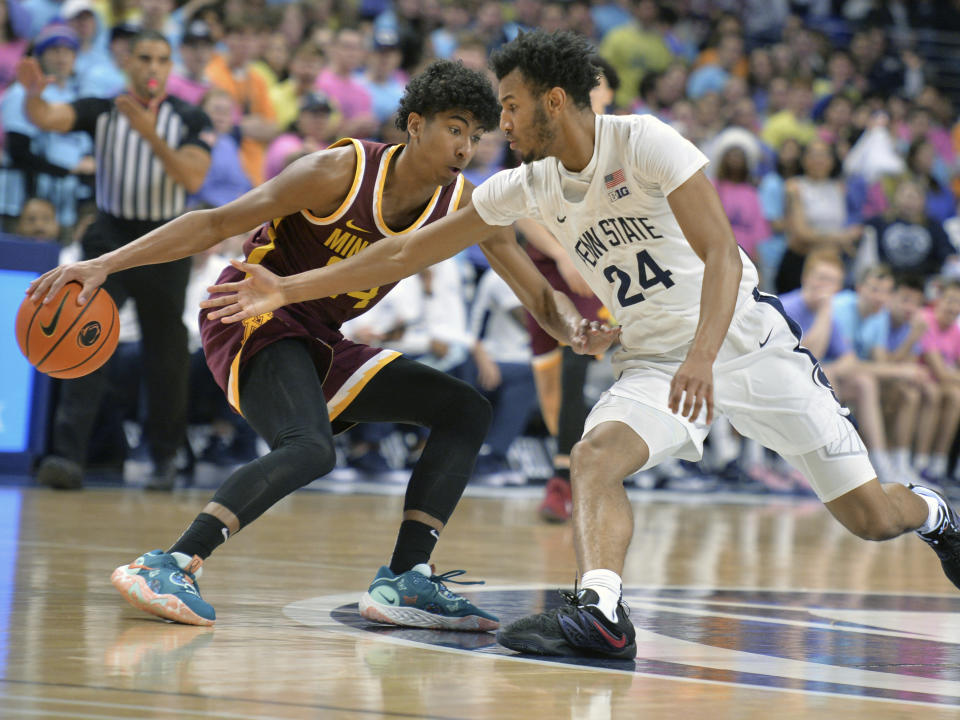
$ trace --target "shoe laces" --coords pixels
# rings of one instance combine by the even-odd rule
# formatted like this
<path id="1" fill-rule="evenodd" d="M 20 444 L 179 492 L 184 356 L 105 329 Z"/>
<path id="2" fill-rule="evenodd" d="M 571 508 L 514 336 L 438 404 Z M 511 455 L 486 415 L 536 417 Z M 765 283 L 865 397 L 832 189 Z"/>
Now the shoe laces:
<path id="1" fill-rule="evenodd" d="M 579 574 L 575 578 L 573 591 L 558 590 L 558 594 L 563 598 L 566 603 L 575 607 L 582 607 L 580 595 L 584 588 L 580 588 L 578 584 Z M 618 611 L 622 610 L 625 618 L 630 616 L 630 606 L 623 600 L 622 595 L 618 600 Z"/>
<path id="2" fill-rule="evenodd" d="M 453 570 L 440 574 L 433 574 L 429 577 L 431 581 L 442 585 L 446 583 L 452 583 L 462 585 L 474 585 L 485 584 L 485 581 L 481 580 L 467 581 L 451 579 L 466 574 L 466 571 L 462 569 Z"/>

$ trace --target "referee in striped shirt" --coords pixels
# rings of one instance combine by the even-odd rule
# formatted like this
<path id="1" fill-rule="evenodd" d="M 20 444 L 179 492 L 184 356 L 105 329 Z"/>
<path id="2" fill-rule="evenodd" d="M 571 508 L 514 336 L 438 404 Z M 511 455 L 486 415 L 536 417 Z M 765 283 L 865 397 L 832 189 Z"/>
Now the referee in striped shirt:
<path id="1" fill-rule="evenodd" d="M 18 79 L 26 89 L 25 111 L 30 120 L 42 130 L 58 132 L 87 131 L 95 141 L 97 218 L 81 239 L 85 258 L 95 257 L 134 240 L 184 212 L 186 195 L 199 189 L 210 165 L 211 124 L 208 117 L 199 109 L 164 93 L 171 66 L 171 46 L 162 34 L 146 30 L 133 39 L 127 68 L 128 91 L 114 99 L 82 98 L 68 104 L 50 104 L 40 97 L 46 82 L 36 61 L 29 57 L 18 65 Z M 155 469 L 147 487 L 172 489 L 175 472 L 173 458 L 185 435 L 189 363 L 186 330 L 181 319 L 192 260 L 187 258 L 170 263 L 131 269 L 110 277 L 104 285 L 119 307 L 131 296 L 136 304 L 142 339 L 142 365 L 145 375 L 148 405 L 145 429 Z M 106 387 L 106 374 L 102 369 L 87 376 L 64 382 L 54 421 L 51 453 L 41 462 L 36 476 L 39 483 L 65 489 L 81 487 L 90 434 Z"/>

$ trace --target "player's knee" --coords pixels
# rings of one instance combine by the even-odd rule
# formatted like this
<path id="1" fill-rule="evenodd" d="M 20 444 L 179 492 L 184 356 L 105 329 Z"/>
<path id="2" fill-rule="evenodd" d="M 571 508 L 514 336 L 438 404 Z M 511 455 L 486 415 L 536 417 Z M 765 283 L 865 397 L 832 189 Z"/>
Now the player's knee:
<path id="1" fill-rule="evenodd" d="M 336 462 L 336 452 L 331 438 L 319 434 L 300 436 L 290 441 L 288 445 L 297 452 L 298 466 L 302 471 L 302 478 L 308 478 L 305 484 L 310 482 L 314 479 L 327 475 L 334 469 Z"/>
<path id="2" fill-rule="evenodd" d="M 604 460 L 604 450 L 602 446 L 588 435 L 578 441 L 573 447 L 570 453 L 570 461 L 571 479 L 585 480 L 596 475 L 595 469 L 601 467 Z"/>
<path id="3" fill-rule="evenodd" d="M 491 403 L 475 389 L 466 383 L 458 381 L 443 391 L 446 401 L 446 409 L 439 421 L 446 426 L 455 426 L 461 434 L 479 438 L 481 442 L 485 438 L 491 424 L 493 413 Z"/>

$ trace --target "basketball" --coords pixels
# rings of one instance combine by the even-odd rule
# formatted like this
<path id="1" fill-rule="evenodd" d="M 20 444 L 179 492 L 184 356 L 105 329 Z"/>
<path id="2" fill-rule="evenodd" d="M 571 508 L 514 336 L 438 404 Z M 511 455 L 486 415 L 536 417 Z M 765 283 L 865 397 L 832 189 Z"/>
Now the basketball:
<path id="1" fill-rule="evenodd" d="M 110 357 L 117 346 L 119 335 L 119 321 L 117 307 L 108 293 L 98 287 L 84 305 L 78 305 L 75 300 L 83 288 L 79 283 L 69 282 L 45 305 L 26 297 L 21 304 L 16 317 L 15 329 L 17 341 L 22 353 L 36 369 L 54 378 L 69 379 L 83 376 L 101 367 Z"/>

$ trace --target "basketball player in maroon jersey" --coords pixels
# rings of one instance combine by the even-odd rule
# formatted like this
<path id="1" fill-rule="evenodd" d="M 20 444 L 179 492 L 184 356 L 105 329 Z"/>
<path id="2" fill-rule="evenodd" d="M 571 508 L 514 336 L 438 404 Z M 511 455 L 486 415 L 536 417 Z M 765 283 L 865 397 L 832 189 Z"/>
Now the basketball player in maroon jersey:
<path id="1" fill-rule="evenodd" d="M 340 324 L 372 307 L 392 288 L 392 284 L 291 305 L 231 325 L 200 314 L 201 334 L 209 367 L 231 403 L 269 444 L 272 452 L 234 472 L 167 553 L 156 549 L 113 571 L 112 582 L 131 604 L 150 613 L 182 623 L 209 625 L 216 619 L 213 607 L 201 598 L 195 583 L 202 564 L 214 549 L 286 495 L 331 471 L 335 463 L 332 434 L 357 422 L 406 422 L 430 427 L 430 436 L 408 484 L 401 526 L 390 564 L 381 568 L 359 606 L 367 619 L 406 625 L 467 630 L 488 630 L 498 628 L 498 619 L 445 588 L 444 581 L 461 571 L 435 576 L 427 563 L 440 533 L 463 492 L 490 421 L 490 405 L 469 385 L 392 352 L 351 342 L 340 334 Z M 469 203 L 473 188 L 460 174 L 472 157 L 482 132 L 498 124 L 499 105 L 484 74 L 441 60 L 409 83 L 399 110 L 397 125 L 408 133 L 409 143 L 393 146 L 348 139 L 299 160 L 275 178 L 224 207 L 187 213 L 124 247 L 91 260 L 51 270 L 30 286 L 33 297 L 51 297 L 69 279 L 83 283 L 83 299 L 113 271 L 185 257 L 265 222 L 245 244 L 246 268 L 259 265 L 281 276 L 327 266 L 357 254 L 383 238 L 403 236 Z M 539 276 L 509 230 L 486 250 L 493 266 L 523 299 L 529 295 Z M 582 319 L 566 298 L 550 296 L 538 321 L 566 336 Z M 235 266 L 223 270 L 218 283 L 242 281 L 246 273 Z"/>

